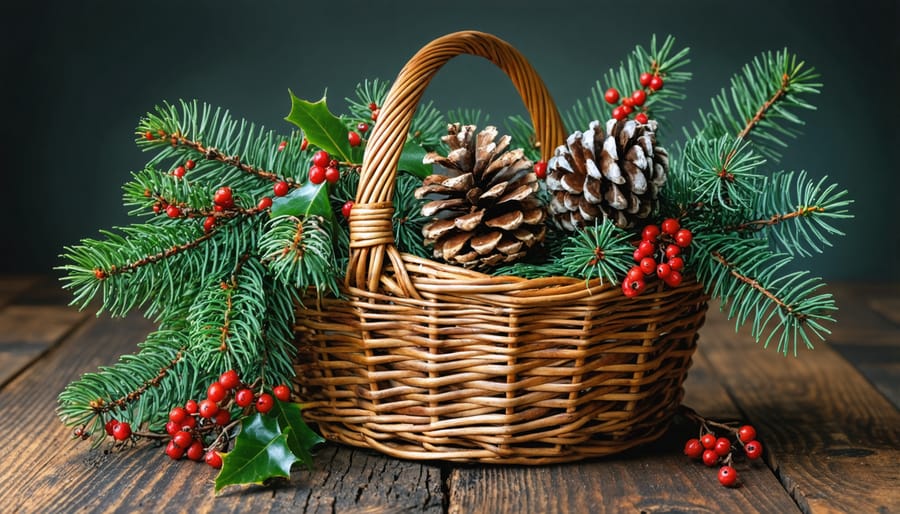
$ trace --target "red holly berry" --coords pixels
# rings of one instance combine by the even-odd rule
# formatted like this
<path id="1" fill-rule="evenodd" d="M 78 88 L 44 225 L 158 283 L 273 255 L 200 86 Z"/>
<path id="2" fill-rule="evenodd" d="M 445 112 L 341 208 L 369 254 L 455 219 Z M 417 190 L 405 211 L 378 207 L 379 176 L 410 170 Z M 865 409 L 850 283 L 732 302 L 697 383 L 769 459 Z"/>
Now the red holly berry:
<path id="1" fill-rule="evenodd" d="M 689 229 L 682 229 L 678 230 L 674 237 L 677 245 L 683 248 L 685 248 L 689 246 L 692 240 L 692 233 Z"/>
<path id="2" fill-rule="evenodd" d="M 680 224 L 678 220 L 673 218 L 668 218 L 663 221 L 661 227 L 663 232 L 670 235 L 675 235 L 680 228 Z"/>
<path id="3" fill-rule="evenodd" d="M 308 147 L 309 143 L 307 139 L 308 138 L 303 137 L 301 142 L 300 149 L 301 151 L 305 151 Z"/>
<path id="4" fill-rule="evenodd" d="M 632 109 L 635 105 L 634 101 L 632 97 L 628 96 L 628 97 L 623 98 L 622 103 L 623 106 L 632 107 Z"/>
<path id="5" fill-rule="evenodd" d="M 744 449 L 746 454 L 749 459 L 753 460 L 758 458 L 762 455 L 763 449 L 761 443 L 755 440 L 751 440 L 750 442 L 746 443 Z"/>
<path id="6" fill-rule="evenodd" d="M 650 224 L 644 227 L 642 231 L 642 241 L 655 241 L 660 234 L 660 230 L 658 226 Z"/>
<path id="7" fill-rule="evenodd" d="M 159 214 L 161 207 L 160 203 L 157 203 L 153 205 L 152 210 L 153 210 L 155 214 Z"/>
<path id="8" fill-rule="evenodd" d="M 214 421 L 216 425 L 222 426 L 226 426 L 231 420 L 231 415 L 229 411 L 225 409 L 220 409 L 214 417 Z"/>
<path id="9" fill-rule="evenodd" d="M 176 423 L 182 423 L 189 415 L 183 407 L 177 406 L 170 410 L 169 416 L 169 420 Z"/>
<path id="10" fill-rule="evenodd" d="M 741 442 L 747 443 L 755 439 L 757 435 L 757 433 L 754 427 L 750 425 L 744 425 L 739 428 L 738 433 L 738 437 Z"/>
<path id="11" fill-rule="evenodd" d="M 372 102 L 368 105 L 369 110 L 372 111 L 376 110 L 378 107 L 376 103 Z"/>
<path id="12" fill-rule="evenodd" d="M 288 193 L 289 189 L 289 184 L 285 181 L 278 181 L 273 185 L 273 189 L 274 195 L 280 197 L 284 196 Z"/>
<path id="13" fill-rule="evenodd" d="M 357 124 L 357 130 L 361 133 L 365 133 L 369 128 L 368 124 L 364 122 L 361 122 Z"/>
<path id="14" fill-rule="evenodd" d="M 217 212 L 223 212 L 224 210 L 224 208 L 220 205 L 214 205 L 214 211 Z"/>
<path id="15" fill-rule="evenodd" d="M 622 290 L 626 297 L 631 298 L 638 296 L 646 287 L 646 283 L 642 280 L 634 280 L 630 281 L 626 281 L 622 283 Z"/>
<path id="16" fill-rule="evenodd" d="M 635 118 L 636 121 L 641 124 L 647 124 L 649 120 L 647 115 L 645 113 L 641 112 L 636 115 Z"/>
<path id="17" fill-rule="evenodd" d="M 314 184 L 322 184 L 325 180 L 325 169 L 317 165 L 310 167 L 308 177 L 309 175 L 309 181 Z"/>
<path id="18" fill-rule="evenodd" d="M 350 200 L 348 200 L 348 201 L 344 203 L 341 209 L 341 213 L 345 218 L 349 218 L 351 212 L 354 205 L 354 201 Z"/>
<path id="19" fill-rule="evenodd" d="M 731 450 L 731 445 L 730 440 L 724 437 L 719 437 L 716 441 L 715 445 L 713 449 L 719 456 L 723 457 L 729 454 Z"/>
<path id="20" fill-rule="evenodd" d="M 330 166 L 325 169 L 325 174 L 324 176 L 326 181 L 331 184 L 337 183 L 340 178 L 340 172 L 338 168 Z"/>
<path id="21" fill-rule="evenodd" d="M 287 145 L 287 141 L 281 141 L 278 146 L 277 149 L 278 152 L 284 151 Z"/>
<path id="22" fill-rule="evenodd" d="M 377 108 L 372 111 L 370 118 L 373 122 L 377 121 L 378 117 L 380 114 L 380 109 Z"/>
<path id="23" fill-rule="evenodd" d="M 257 411 L 264 414 L 270 411 L 274 405 L 274 398 L 270 394 L 266 393 L 262 393 L 256 400 L 256 407 Z"/>
<path id="24" fill-rule="evenodd" d="M 182 422 L 182 426 L 180 429 L 188 431 L 196 427 L 196 425 L 197 421 L 195 417 L 191 416 L 189 416 Z"/>
<path id="25" fill-rule="evenodd" d="M 631 96 L 632 101 L 635 106 L 639 106 L 643 105 L 646 100 L 647 96 L 644 90 L 640 89 L 634 91 Z"/>
<path id="26" fill-rule="evenodd" d="M 619 98 L 619 92 L 614 88 L 609 88 L 604 95 L 605 100 L 610 104 L 614 104 L 618 102 Z"/>
<path id="27" fill-rule="evenodd" d="M 712 449 L 708 449 L 703 452 L 702 456 L 702 460 L 705 465 L 712 467 L 717 463 L 719 459 L 719 455 Z"/>
<path id="28" fill-rule="evenodd" d="M 167 446 L 165 452 L 167 456 L 174 460 L 180 460 L 186 451 L 174 444 L 174 441 L 170 441 Z"/>
<path id="29" fill-rule="evenodd" d="M 641 259 L 645 256 L 642 252 L 640 248 L 636 248 L 633 254 L 633 258 L 635 262 L 640 262 Z"/>
<path id="30" fill-rule="evenodd" d="M 170 420 L 166 423 L 165 428 L 166 433 L 174 436 L 178 432 L 182 430 L 182 424 Z"/>
<path id="31" fill-rule="evenodd" d="M 203 448 L 203 444 L 199 440 L 195 440 L 190 445 L 185 453 L 186 457 L 191 460 L 196 461 L 201 461 L 203 458 L 205 453 Z"/>
<path id="32" fill-rule="evenodd" d="M 257 209 L 261 211 L 267 209 L 271 207 L 273 202 L 271 197 L 265 196 L 267 197 L 262 197 L 259 201 L 257 205 Z"/>
<path id="33" fill-rule="evenodd" d="M 181 210 L 177 205 L 171 204 L 166 207 L 166 213 L 168 217 L 173 218 L 178 218 L 181 214 Z"/>
<path id="34" fill-rule="evenodd" d="M 633 106 L 629 104 L 622 103 L 624 104 L 619 107 L 621 107 L 622 111 L 626 116 L 632 113 L 633 111 Z"/>
<path id="35" fill-rule="evenodd" d="M 348 134 L 348 140 L 351 147 L 358 147 L 361 143 L 361 138 L 358 132 L 350 131 Z"/>
<path id="36" fill-rule="evenodd" d="M 216 217 L 211 215 L 207 217 L 204 221 L 203 226 L 205 232 L 209 232 L 214 228 L 216 221 Z"/>
<path id="37" fill-rule="evenodd" d="M 651 79 L 648 85 L 651 90 L 657 91 L 663 87 L 664 83 L 663 79 L 658 75 L 654 75 Z"/>
<path id="38" fill-rule="evenodd" d="M 736 470 L 731 466 L 726 466 L 721 467 L 718 473 L 718 479 L 721 484 L 726 487 L 731 487 L 735 485 L 737 481 L 738 476 Z"/>
<path id="39" fill-rule="evenodd" d="M 667 277 L 663 279 L 666 284 L 671 287 L 678 287 L 682 283 L 683 279 L 682 274 L 678 271 L 673 270 Z"/>
<path id="40" fill-rule="evenodd" d="M 214 204 L 227 208 L 233 207 L 234 204 L 233 193 L 230 187 L 226 186 L 222 186 L 215 191 L 213 199 Z"/>
<path id="41" fill-rule="evenodd" d="M 225 388 L 229 390 L 236 388 L 240 383 L 239 376 L 237 372 L 233 369 L 222 373 L 218 379 L 218 382 Z"/>
<path id="42" fill-rule="evenodd" d="M 712 433 L 708 433 L 703 435 L 700 439 L 700 441 L 704 449 L 713 449 L 715 445 L 716 440 L 716 436 Z"/>
<path id="43" fill-rule="evenodd" d="M 198 414 L 203 418 L 211 418 L 216 415 L 219 409 L 218 404 L 214 401 L 209 399 L 205 399 L 199 403 L 199 407 Z"/>
<path id="44" fill-rule="evenodd" d="M 640 73 L 639 82 L 643 87 L 647 87 L 650 83 L 652 79 L 653 75 L 649 72 Z"/>
<path id="45" fill-rule="evenodd" d="M 94 271 L 95 278 L 98 280 L 102 280 L 106 278 L 107 276 L 106 272 L 99 268 L 95 268 Z"/>
<path id="46" fill-rule="evenodd" d="M 638 280 L 644 280 L 644 274 L 639 265 L 635 265 L 630 268 L 626 276 L 626 281 L 631 282 Z"/>
<path id="47" fill-rule="evenodd" d="M 547 171 L 548 165 L 546 161 L 539 161 L 534 164 L 534 173 L 538 179 L 545 179 L 547 175 Z"/>
<path id="48" fill-rule="evenodd" d="M 151 131 L 146 131 L 144 134 L 145 139 L 148 140 L 153 140 L 154 138 L 154 137 Z"/>
<path id="49" fill-rule="evenodd" d="M 291 396 L 291 390 L 288 386 L 284 384 L 280 384 L 273 388 L 273 395 L 279 400 L 285 402 L 289 401 Z"/>
<path id="50" fill-rule="evenodd" d="M 623 110 L 622 106 L 616 106 L 612 111 L 612 117 L 617 120 L 621 120 L 625 118 L 628 114 Z"/>
<path id="51" fill-rule="evenodd" d="M 315 152 L 312 158 L 312 163 L 314 166 L 318 166 L 322 168 L 326 167 L 330 163 L 331 157 L 325 150 L 320 150 Z"/>
<path id="52" fill-rule="evenodd" d="M 671 259 L 677 257 L 681 252 L 681 248 L 675 244 L 671 244 L 666 247 L 665 253 L 667 258 Z"/>
<path id="53" fill-rule="evenodd" d="M 248 407 L 253 403 L 255 398 L 253 393 L 249 388 L 245 388 L 237 391 L 234 398 L 237 405 L 241 407 Z"/>
<path id="54" fill-rule="evenodd" d="M 704 450 L 698 438 L 692 438 L 687 441 L 684 448 L 684 454 L 690 458 L 696 460 L 701 458 Z"/>
<path id="55" fill-rule="evenodd" d="M 668 263 L 672 270 L 677 271 L 681 271 L 684 267 L 684 262 L 682 258 L 677 256 L 671 258 Z"/>
<path id="56" fill-rule="evenodd" d="M 113 436 L 114 434 L 114 428 L 117 423 L 118 425 L 118 419 L 117 421 L 114 417 L 105 423 L 105 431 L 109 436 Z"/>
<path id="57" fill-rule="evenodd" d="M 638 246 L 642 258 L 652 256 L 656 249 L 655 245 L 652 241 L 648 240 L 642 240 Z"/>
<path id="58" fill-rule="evenodd" d="M 191 170 L 195 168 L 196 164 L 194 160 L 190 159 L 188 159 L 185 163 L 185 165 L 184 165 L 187 170 Z"/>
<path id="59" fill-rule="evenodd" d="M 190 414 L 196 414 L 199 410 L 199 403 L 195 400 L 191 399 L 186 402 L 184 407 L 186 411 Z"/>
<path id="60" fill-rule="evenodd" d="M 217 381 L 211 384 L 208 388 L 207 393 L 208 399 L 216 403 L 220 402 L 226 398 L 228 393 L 227 389 L 223 386 Z"/>
<path id="61" fill-rule="evenodd" d="M 666 263 L 659 263 L 656 268 L 656 274 L 659 278 L 664 279 L 668 277 L 672 271 L 671 266 Z"/>
<path id="62" fill-rule="evenodd" d="M 222 467 L 222 458 L 219 453 L 213 450 L 209 450 L 206 454 L 204 458 L 205 462 L 210 466 L 214 468 L 218 469 Z"/>
<path id="63" fill-rule="evenodd" d="M 194 440 L 192 434 L 187 431 L 181 430 L 176 433 L 172 438 L 172 442 L 178 447 L 183 449 L 187 449 L 192 444 Z"/>
<path id="64" fill-rule="evenodd" d="M 174 171 L 173 169 L 172 175 L 176 178 L 183 178 L 186 172 L 185 167 L 183 166 L 177 166 Z"/>
<path id="65" fill-rule="evenodd" d="M 129 438 L 132 434 L 132 430 L 129 423 L 125 422 L 117 422 L 113 427 L 113 437 L 119 441 L 123 441 Z"/>
<path id="66" fill-rule="evenodd" d="M 652 275 L 655 271 L 657 265 L 656 260 L 651 257 L 645 257 L 640 261 L 639 265 L 641 269 L 645 275 Z"/>

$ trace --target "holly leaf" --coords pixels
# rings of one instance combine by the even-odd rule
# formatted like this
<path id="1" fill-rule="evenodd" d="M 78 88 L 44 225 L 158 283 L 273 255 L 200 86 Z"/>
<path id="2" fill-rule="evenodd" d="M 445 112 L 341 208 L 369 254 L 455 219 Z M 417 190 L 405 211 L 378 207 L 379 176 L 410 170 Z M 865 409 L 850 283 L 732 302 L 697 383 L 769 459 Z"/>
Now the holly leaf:
<path id="1" fill-rule="evenodd" d="M 292 451 L 307 468 L 312 468 L 313 461 L 309 450 L 318 444 L 322 444 L 325 440 L 311 429 L 302 418 L 300 405 L 292 402 L 283 402 L 276 400 L 271 412 L 278 420 L 280 427 L 289 428 L 288 437 L 288 444 Z"/>
<path id="2" fill-rule="evenodd" d="M 340 118 L 331 113 L 327 106 L 326 96 L 317 102 L 311 102 L 298 98 L 290 91 L 292 103 L 291 112 L 285 119 L 299 127 L 309 143 L 326 151 L 333 156 L 339 157 L 343 162 L 357 163 L 361 161 L 361 147 L 351 148 L 348 139 L 348 130 Z"/>
<path id="3" fill-rule="evenodd" d="M 318 215 L 330 221 L 333 217 L 333 212 L 329 200 L 327 183 L 315 184 L 308 182 L 301 187 L 295 189 L 283 197 L 276 197 L 273 201 L 270 214 L 274 217 L 284 215 L 299 217 L 307 217 L 311 215 Z"/>
<path id="4" fill-rule="evenodd" d="M 290 478 L 291 467 L 300 459 L 292 452 L 288 442 L 290 428 L 281 429 L 276 418 L 256 413 L 243 421 L 241 430 L 236 438 L 233 450 L 223 456 L 223 465 L 215 480 L 215 492 L 218 493 L 221 489 L 230 485 L 251 484 L 263 484 L 271 478 Z"/>
<path id="5" fill-rule="evenodd" d="M 423 163 L 423 161 L 427 153 L 425 149 L 420 145 L 412 141 L 408 141 L 404 144 L 398 164 L 398 169 L 412 174 L 423 179 L 427 177 L 433 173 L 432 165 Z"/>

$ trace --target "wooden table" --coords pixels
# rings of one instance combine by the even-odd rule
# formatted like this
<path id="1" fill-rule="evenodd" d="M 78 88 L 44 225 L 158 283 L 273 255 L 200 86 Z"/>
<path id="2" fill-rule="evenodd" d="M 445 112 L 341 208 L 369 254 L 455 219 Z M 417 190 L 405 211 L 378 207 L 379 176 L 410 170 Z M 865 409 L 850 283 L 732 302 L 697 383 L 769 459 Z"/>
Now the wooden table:
<path id="1" fill-rule="evenodd" d="M 793 359 L 758 347 L 744 334 L 735 334 L 731 323 L 711 307 L 686 387 L 685 403 L 711 418 L 744 420 L 757 426 L 766 451 L 764 462 L 738 465 L 742 486 L 729 490 L 718 485 L 715 470 L 687 460 L 680 451 L 695 429 L 677 425 L 658 443 L 615 457 L 583 463 L 534 467 L 498 467 L 408 462 L 345 447 L 326 446 L 317 452 L 315 471 L 295 471 L 290 484 L 276 488 L 236 487 L 214 497 L 211 482 L 215 471 L 202 464 L 170 461 L 160 448 L 146 443 L 125 451 L 91 450 L 89 443 L 77 442 L 55 416 L 56 396 L 64 386 L 84 372 L 115 362 L 120 354 L 131 352 L 153 325 L 138 316 L 112 320 L 65 306 L 70 298 L 51 277 L 0 277 L 0 431 L 3 443 L 0 458 L 0 512 L 351 512 L 508 513 L 685 512 L 900 512 L 900 288 L 896 285 L 839 285 L 832 288 L 842 310 L 830 342 Z"/>

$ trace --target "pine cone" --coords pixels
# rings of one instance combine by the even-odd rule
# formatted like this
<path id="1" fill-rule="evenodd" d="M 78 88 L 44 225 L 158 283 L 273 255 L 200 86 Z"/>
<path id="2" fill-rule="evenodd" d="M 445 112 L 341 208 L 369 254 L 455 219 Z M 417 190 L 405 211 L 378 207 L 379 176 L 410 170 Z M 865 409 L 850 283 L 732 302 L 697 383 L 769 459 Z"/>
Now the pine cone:
<path id="1" fill-rule="evenodd" d="M 496 141 L 497 128 L 489 126 L 476 134 L 476 126 L 456 124 L 448 125 L 448 135 L 442 138 L 452 151 L 445 157 L 433 152 L 427 155 L 423 162 L 437 164 L 444 169 L 426 178 L 421 186 L 414 192 L 417 199 L 432 199 L 422 207 L 423 215 L 435 218 L 423 227 L 424 243 L 434 246 L 434 257 L 466 268 L 483 270 L 499 264 L 512 262 L 526 255 L 528 250 L 539 245 L 545 238 L 545 209 L 536 196 L 539 187 L 537 178 L 533 171 L 533 163 L 524 157 L 523 149 L 506 151 L 511 138 L 505 135 Z"/>
<path id="2" fill-rule="evenodd" d="M 576 132 L 568 137 L 565 145 L 559 146 L 548 163 L 547 187 L 552 195 L 549 210 L 558 225 L 565 230 L 574 231 L 597 219 L 611 219 L 618 227 L 631 228 L 637 221 L 648 217 L 658 208 L 658 192 L 665 183 L 668 170 L 668 152 L 655 144 L 656 121 L 651 120 L 645 125 L 632 120 L 609 120 L 607 124 L 605 137 L 599 122 L 594 120 L 586 132 Z"/>

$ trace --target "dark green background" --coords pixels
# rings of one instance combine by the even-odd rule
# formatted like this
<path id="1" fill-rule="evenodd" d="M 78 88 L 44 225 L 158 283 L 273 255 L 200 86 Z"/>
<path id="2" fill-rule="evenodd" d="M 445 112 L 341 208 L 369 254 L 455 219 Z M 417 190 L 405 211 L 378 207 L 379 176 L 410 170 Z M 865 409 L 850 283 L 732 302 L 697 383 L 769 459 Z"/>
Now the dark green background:
<path id="1" fill-rule="evenodd" d="M 195 2 L 34 2 L 1 9 L 3 119 L 0 124 L 5 203 L 2 216 L 2 272 L 46 272 L 56 265 L 63 245 L 97 234 L 97 229 L 129 223 L 121 203 L 121 185 L 146 158 L 133 144 L 133 128 L 141 115 L 163 100 L 197 99 L 230 108 L 234 114 L 286 132 L 291 128 L 283 119 L 289 109 L 288 87 L 300 96 L 316 100 L 325 91 L 338 112 L 359 79 L 376 77 L 391 79 L 418 48 L 435 37 L 463 28 L 489 31 L 511 42 L 531 60 L 563 110 L 583 96 L 608 67 L 619 62 L 635 44 L 647 44 L 652 33 L 676 35 L 679 45 L 691 46 L 693 79 L 684 111 L 671 117 L 676 126 L 688 123 L 741 65 L 763 51 L 789 47 L 822 73 L 823 93 L 813 100 L 820 109 L 807 114 L 805 134 L 787 151 L 781 166 L 831 177 L 851 191 L 856 218 L 840 225 L 847 234 L 829 251 L 803 264 L 828 279 L 898 280 L 897 171 L 898 14 L 895 1 L 819 2 L 681 2 L 667 1 L 613 2 L 368 2 L 337 0 L 329 2 L 269 1 L 231 3 Z M 462 56 L 441 70 L 427 95 L 441 108 L 482 107 L 498 122 L 523 109 L 509 81 L 486 61 Z"/>

